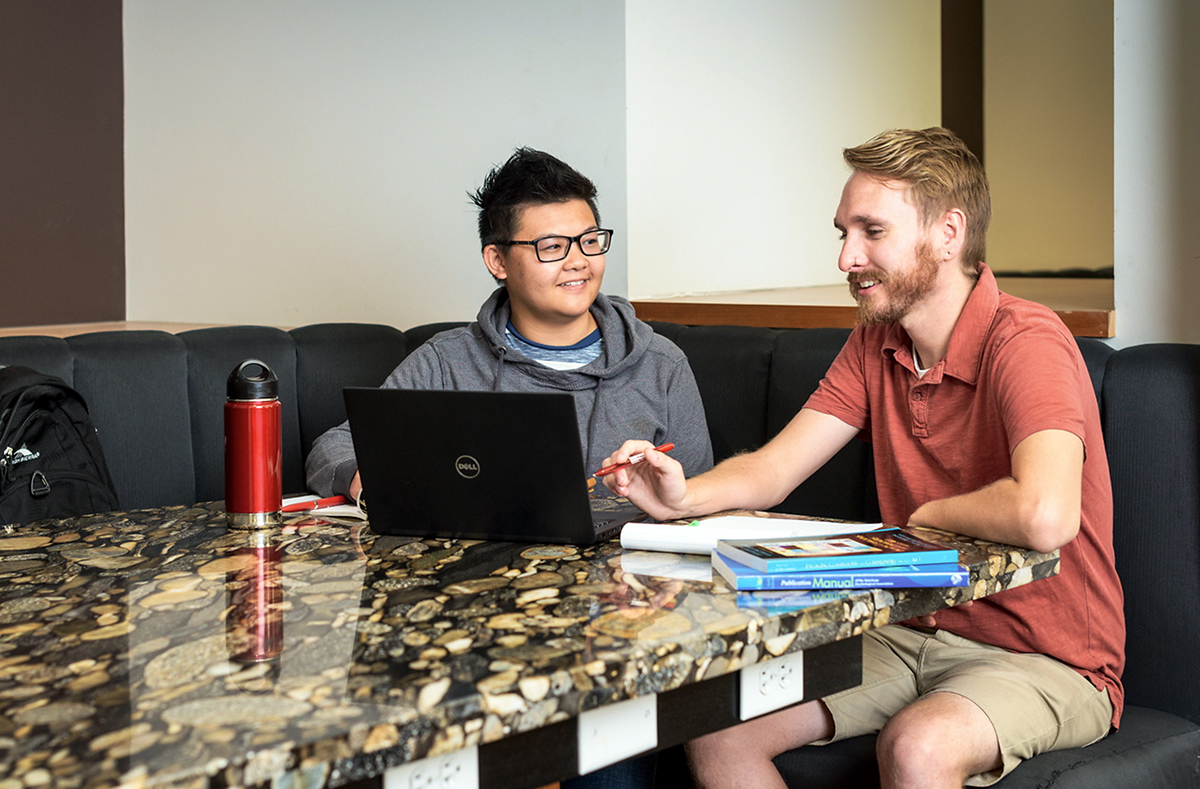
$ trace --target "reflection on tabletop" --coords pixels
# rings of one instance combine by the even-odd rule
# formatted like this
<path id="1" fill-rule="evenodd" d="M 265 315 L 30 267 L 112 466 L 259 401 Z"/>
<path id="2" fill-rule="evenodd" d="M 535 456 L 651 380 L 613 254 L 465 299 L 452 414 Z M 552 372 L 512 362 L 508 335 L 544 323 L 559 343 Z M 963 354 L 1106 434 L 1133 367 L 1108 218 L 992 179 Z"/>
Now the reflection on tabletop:
<path id="1" fill-rule="evenodd" d="M 947 538 L 972 566 L 972 587 L 956 590 L 844 591 L 787 611 L 738 604 L 737 595 L 713 578 L 704 558 L 624 552 L 616 541 L 585 547 L 376 536 L 363 522 L 299 516 L 273 531 L 231 531 L 214 504 L 116 513 L 7 528 L 0 535 L 0 742 L 6 754 L 0 777 L 73 785 L 184 782 L 208 775 L 231 785 L 259 783 L 292 771 L 314 786 L 364 778 L 407 760 L 492 741 L 569 718 L 600 704 L 677 688 L 787 651 L 824 643 L 1057 571 L 1057 558 Z"/>

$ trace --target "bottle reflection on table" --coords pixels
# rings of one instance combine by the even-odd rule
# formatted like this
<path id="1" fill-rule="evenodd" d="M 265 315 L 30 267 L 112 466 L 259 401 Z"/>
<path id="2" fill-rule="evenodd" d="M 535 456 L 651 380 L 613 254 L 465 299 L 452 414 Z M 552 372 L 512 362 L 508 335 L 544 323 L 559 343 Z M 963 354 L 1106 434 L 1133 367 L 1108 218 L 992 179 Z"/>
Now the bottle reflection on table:
<path id="1" fill-rule="evenodd" d="M 247 544 L 235 550 L 236 566 L 225 578 L 228 601 L 226 617 L 227 646 L 231 660 L 243 663 L 258 663 L 277 660 L 282 652 L 283 640 L 283 595 L 280 536 L 276 529 L 264 529 L 245 533 Z"/>

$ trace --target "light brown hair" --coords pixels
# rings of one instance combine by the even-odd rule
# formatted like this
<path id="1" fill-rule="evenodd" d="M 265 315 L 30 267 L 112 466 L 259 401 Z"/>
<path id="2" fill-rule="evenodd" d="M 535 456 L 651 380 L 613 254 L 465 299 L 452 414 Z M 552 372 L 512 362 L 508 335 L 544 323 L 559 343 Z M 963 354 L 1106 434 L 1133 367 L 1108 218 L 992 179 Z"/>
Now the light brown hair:
<path id="1" fill-rule="evenodd" d="M 843 150 L 844 160 L 853 170 L 880 178 L 903 181 L 909 185 L 922 223 L 927 228 L 948 210 L 958 208 L 966 217 L 967 222 L 962 261 L 968 275 L 978 276 L 978 263 L 984 259 L 986 235 L 991 215 L 990 194 L 986 175 L 977 158 L 953 132 L 939 126 L 922 130 L 897 129 L 884 132 L 861 145 Z"/>

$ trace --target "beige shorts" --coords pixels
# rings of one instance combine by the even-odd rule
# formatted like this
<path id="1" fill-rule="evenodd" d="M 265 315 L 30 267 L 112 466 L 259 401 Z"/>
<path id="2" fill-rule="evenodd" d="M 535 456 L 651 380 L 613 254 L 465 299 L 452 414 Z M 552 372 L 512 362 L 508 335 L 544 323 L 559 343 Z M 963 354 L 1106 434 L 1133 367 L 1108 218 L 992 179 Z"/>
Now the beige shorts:
<path id="1" fill-rule="evenodd" d="M 830 742 L 878 731 L 899 710 L 928 693 L 946 691 L 961 695 L 976 704 L 989 717 L 997 734 L 1003 762 L 1001 770 L 972 776 L 967 786 L 990 786 L 1027 758 L 1046 751 L 1088 745 L 1109 733 L 1112 711 L 1107 691 L 1096 689 L 1087 679 L 1061 662 L 1039 654 L 1020 654 L 972 641 L 944 631 L 922 631 L 894 624 L 863 635 L 863 684 L 823 699 L 833 717 L 836 733 Z"/>

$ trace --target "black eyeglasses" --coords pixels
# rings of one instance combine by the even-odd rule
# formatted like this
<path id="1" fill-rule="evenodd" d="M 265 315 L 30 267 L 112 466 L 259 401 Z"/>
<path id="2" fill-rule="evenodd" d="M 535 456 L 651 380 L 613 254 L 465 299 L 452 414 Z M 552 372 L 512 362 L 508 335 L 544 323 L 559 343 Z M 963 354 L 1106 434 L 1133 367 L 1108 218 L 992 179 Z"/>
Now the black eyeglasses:
<path id="1" fill-rule="evenodd" d="M 533 245 L 538 261 L 547 263 L 560 261 L 567 257 L 573 243 L 578 243 L 581 251 L 586 256 L 594 256 L 606 253 L 610 247 L 613 231 L 608 229 L 597 229 L 586 232 L 574 237 L 560 236 L 549 236 L 531 241 L 522 241 L 514 240 L 494 242 L 498 245 Z"/>

